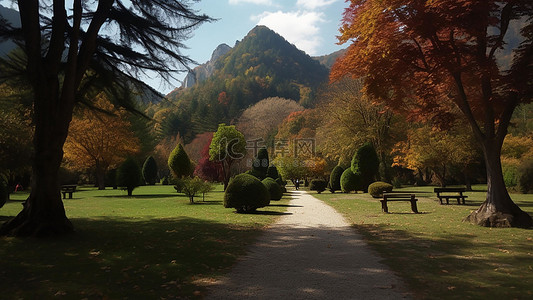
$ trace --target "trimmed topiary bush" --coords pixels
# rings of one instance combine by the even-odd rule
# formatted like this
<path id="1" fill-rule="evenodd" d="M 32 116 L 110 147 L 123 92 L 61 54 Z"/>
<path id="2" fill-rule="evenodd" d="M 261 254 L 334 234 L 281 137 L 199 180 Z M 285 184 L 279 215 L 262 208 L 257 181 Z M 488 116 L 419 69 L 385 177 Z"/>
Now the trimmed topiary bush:
<path id="1" fill-rule="evenodd" d="M 253 162 L 252 169 L 257 174 L 261 174 L 262 177 L 260 177 L 261 180 L 265 178 L 267 174 L 267 172 L 269 165 L 269 159 L 268 152 L 266 148 L 261 148 L 258 152 L 258 153 Z"/>
<path id="2" fill-rule="evenodd" d="M 310 182 L 309 189 L 312 190 L 317 191 L 318 195 L 319 194 L 325 190 L 326 190 L 327 184 L 328 183 L 324 180 L 315 179 Z"/>
<path id="3" fill-rule="evenodd" d="M 372 197 L 376 198 L 380 198 L 383 196 L 383 192 L 392 192 L 393 188 L 394 187 L 390 184 L 385 182 L 378 181 L 378 182 L 371 183 L 368 188 L 368 192 Z"/>
<path id="4" fill-rule="evenodd" d="M 270 196 L 268 191 L 264 184 L 260 180 L 253 176 L 248 174 L 239 174 L 231 181 L 226 189 L 224 196 L 224 208 L 235 208 L 238 213 L 247 213 L 255 211 L 258 208 L 266 206 L 270 203 Z"/>
<path id="5" fill-rule="evenodd" d="M 174 176 L 174 177 L 179 178 L 192 175 L 193 170 L 192 164 L 189 158 L 182 145 L 178 144 L 174 150 L 171 153 L 168 159 L 168 165 Z"/>
<path id="6" fill-rule="evenodd" d="M 330 177 L 329 184 L 329 188 L 332 193 L 336 191 L 341 190 L 341 177 L 344 171 L 344 169 L 340 166 L 336 166 L 332 171 Z"/>
<path id="7" fill-rule="evenodd" d="M 264 184 L 268 191 L 270 195 L 270 200 L 274 200 L 276 201 L 281 199 L 283 195 L 283 191 L 281 186 L 273 179 L 269 177 L 268 177 L 261 181 Z"/>
<path id="8" fill-rule="evenodd" d="M 251 175 L 255 177 L 260 180 L 263 180 L 265 178 L 263 173 L 262 173 L 259 171 L 255 169 L 253 169 L 246 171 L 245 174 Z"/>
<path id="9" fill-rule="evenodd" d="M 358 190 L 360 185 L 360 178 L 357 174 L 353 173 L 351 169 L 347 168 L 343 173 L 341 177 L 341 190 L 345 193 L 350 193 L 350 192 Z"/>
<path id="10" fill-rule="evenodd" d="M 276 166 L 271 164 L 268 168 L 267 171 L 266 176 L 272 178 L 276 180 L 277 179 L 280 177 L 278 170 L 277 170 Z"/>
<path id="11" fill-rule="evenodd" d="M 140 168 L 136 161 L 132 158 L 129 158 L 121 164 L 117 171 L 117 185 L 127 190 L 128 196 L 132 196 L 132 191 L 141 184 L 142 177 Z"/>
<path id="12" fill-rule="evenodd" d="M 149 185 L 154 185 L 157 181 L 157 176 L 158 169 L 157 164 L 153 156 L 149 156 L 145 161 L 142 168 L 142 173 L 144 181 Z"/>
<path id="13" fill-rule="evenodd" d="M 360 181 L 361 187 L 364 192 L 368 192 L 368 187 L 371 183 L 375 181 L 379 173 L 379 159 L 375 150 L 371 143 L 366 143 L 359 148 L 357 152 L 352 159 L 351 164 L 351 169 L 353 173 L 360 176 Z"/>

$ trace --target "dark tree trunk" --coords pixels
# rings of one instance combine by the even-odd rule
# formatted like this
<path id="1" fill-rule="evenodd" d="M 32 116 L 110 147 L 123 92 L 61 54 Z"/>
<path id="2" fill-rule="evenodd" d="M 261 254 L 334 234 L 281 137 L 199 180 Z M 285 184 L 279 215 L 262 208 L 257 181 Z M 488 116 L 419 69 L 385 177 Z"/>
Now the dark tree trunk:
<path id="1" fill-rule="evenodd" d="M 501 143 L 485 143 L 483 146 L 484 157 L 487 170 L 487 192 L 486 201 L 475 211 L 464 219 L 472 223 L 488 227 L 521 227 L 528 228 L 533 226 L 533 221 L 530 215 L 520 209 L 511 199 L 508 193 L 504 182 L 500 159 L 501 147 Z"/>
<path id="2" fill-rule="evenodd" d="M 106 170 L 103 168 L 101 163 L 97 161 L 96 164 L 96 172 L 95 172 L 97 184 L 99 190 L 105 190 L 105 176 Z"/>
<path id="3" fill-rule="evenodd" d="M 34 141 L 35 153 L 33 168 L 31 190 L 29 198 L 25 201 L 23 210 L 13 219 L 3 224 L 0 230 L 0 235 L 29 236 L 44 236 L 68 233 L 73 231 L 73 226 L 66 216 L 60 192 L 58 171 L 63 157 L 62 147 L 68 131 L 68 126 L 70 119 L 62 118 L 54 118 L 54 114 L 44 115 L 35 110 L 35 121 L 36 123 Z M 43 101 L 43 103 L 48 103 L 51 101 Z"/>

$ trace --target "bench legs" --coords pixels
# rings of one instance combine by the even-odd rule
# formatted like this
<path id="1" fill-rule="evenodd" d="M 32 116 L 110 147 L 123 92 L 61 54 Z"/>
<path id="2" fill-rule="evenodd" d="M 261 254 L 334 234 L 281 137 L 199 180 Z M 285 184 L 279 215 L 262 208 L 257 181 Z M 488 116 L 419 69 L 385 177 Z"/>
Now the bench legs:
<path id="1" fill-rule="evenodd" d="M 388 213 L 388 209 L 387 202 L 386 200 L 380 200 L 382 205 L 382 211 L 386 213 Z"/>
<path id="2" fill-rule="evenodd" d="M 62 192 L 63 196 L 63 199 L 67 199 L 66 198 L 67 193 L 69 194 L 69 199 L 72 199 L 72 196 L 73 192 L 67 192 Z"/>
<path id="3" fill-rule="evenodd" d="M 417 201 L 415 200 L 406 200 L 411 202 L 411 210 L 415 213 L 419 213 L 417 207 Z M 380 200 L 382 205 L 382 211 L 386 213 L 388 213 L 388 211 L 387 200 Z"/>
<path id="4" fill-rule="evenodd" d="M 418 213 L 417 205 L 416 200 L 411 200 L 411 208 L 414 213 Z"/>

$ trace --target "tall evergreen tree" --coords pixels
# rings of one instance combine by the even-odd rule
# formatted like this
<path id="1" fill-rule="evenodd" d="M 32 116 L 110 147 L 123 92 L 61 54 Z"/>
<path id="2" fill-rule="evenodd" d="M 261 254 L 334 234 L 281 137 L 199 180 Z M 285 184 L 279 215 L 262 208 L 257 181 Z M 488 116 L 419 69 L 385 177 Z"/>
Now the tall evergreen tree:
<path id="1" fill-rule="evenodd" d="M 118 100 L 128 100 L 132 88 L 144 89 L 150 88 L 135 78 L 142 72 L 153 71 L 168 79 L 173 71 L 182 69 L 191 60 L 181 54 L 182 42 L 198 24 L 210 20 L 207 16 L 198 14 L 190 8 L 189 1 L 135 0 L 102 0 L 87 2 L 80 0 L 67 1 L 57 0 L 18 0 L 18 7 L 22 26 L 21 30 L 0 21 L 0 38 L 14 38 L 24 45 L 27 62 L 23 75 L 28 79 L 33 93 L 34 122 L 35 126 L 34 143 L 35 150 L 31 193 L 19 215 L 2 226 L 0 234 L 5 235 L 32 236 L 55 235 L 73 231 L 73 226 L 66 216 L 59 190 L 58 172 L 63 156 L 63 149 L 74 107 L 77 102 L 88 102 L 95 90 L 107 92 Z M 108 27 L 114 30 L 106 32 L 101 29 Z M 127 101 L 121 102 L 127 106 Z"/>

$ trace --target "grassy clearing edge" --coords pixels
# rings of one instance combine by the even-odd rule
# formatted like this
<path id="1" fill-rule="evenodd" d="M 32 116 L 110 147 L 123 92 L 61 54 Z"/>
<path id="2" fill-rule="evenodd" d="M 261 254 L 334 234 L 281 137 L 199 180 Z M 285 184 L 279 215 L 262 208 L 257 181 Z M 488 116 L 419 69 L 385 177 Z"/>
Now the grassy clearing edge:
<path id="1" fill-rule="evenodd" d="M 389 206 L 390 214 L 381 213 L 380 202 L 366 194 L 312 194 L 332 206 L 344 215 L 363 236 L 370 246 L 384 258 L 384 262 L 404 280 L 417 297 L 425 299 L 488 298 L 521 299 L 533 297 L 533 230 L 512 228 L 498 229 L 485 228 L 462 222 L 462 219 L 483 202 L 485 195 L 483 186 L 476 186 L 474 192 L 466 193 L 469 197 L 466 205 L 439 205 L 433 192 L 433 187 L 403 188 L 417 193 L 420 214 L 411 213 L 409 203 L 393 203 Z M 529 213 L 533 215 L 533 195 L 524 195 L 512 194 L 513 200 Z"/>

